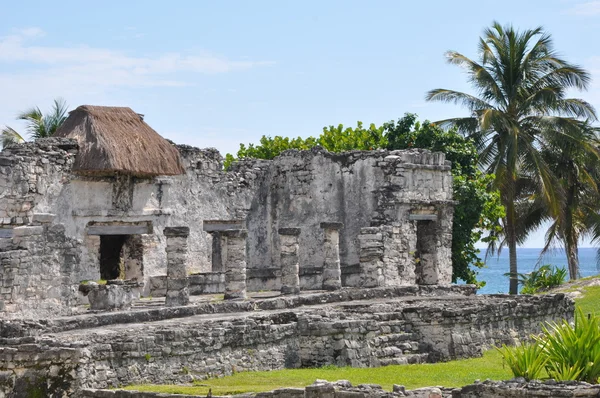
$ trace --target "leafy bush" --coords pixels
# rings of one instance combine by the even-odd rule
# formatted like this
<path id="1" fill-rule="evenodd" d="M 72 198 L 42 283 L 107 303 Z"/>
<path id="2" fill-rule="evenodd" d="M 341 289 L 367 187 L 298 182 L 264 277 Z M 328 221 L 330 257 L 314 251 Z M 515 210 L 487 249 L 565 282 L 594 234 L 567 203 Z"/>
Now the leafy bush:
<path id="1" fill-rule="evenodd" d="M 509 347 L 503 344 L 502 348 L 497 348 L 503 357 L 505 362 L 509 367 L 515 377 L 522 377 L 528 380 L 540 379 L 545 369 L 548 360 L 549 359 L 542 354 L 544 348 L 542 344 L 532 343 L 516 347 Z"/>
<path id="2" fill-rule="evenodd" d="M 554 267 L 548 264 L 542 266 L 528 274 L 519 274 L 519 283 L 522 285 L 521 294 L 533 294 L 540 291 L 546 290 L 550 288 L 558 286 L 563 283 L 567 275 L 567 272 L 565 268 Z"/>
<path id="3" fill-rule="evenodd" d="M 523 377 L 529 380 L 540 378 L 543 369 L 550 378 L 560 381 L 573 380 L 597 383 L 600 376 L 600 317 L 592 314 L 587 316 L 578 308 L 575 315 L 575 320 L 572 324 L 564 320 L 560 323 L 549 323 L 542 329 L 543 333 L 539 336 L 533 336 L 534 343 L 512 348 L 504 346 L 499 350 L 515 377 Z"/>
<path id="4" fill-rule="evenodd" d="M 581 309 L 577 309 L 574 324 L 570 324 L 566 321 L 559 323 L 553 323 L 543 328 L 543 336 L 535 338 L 539 345 L 543 345 L 543 353 L 548 359 L 547 371 L 549 376 L 557 380 L 580 380 L 595 384 L 600 376 L 600 317 L 595 315 L 585 316 Z"/>

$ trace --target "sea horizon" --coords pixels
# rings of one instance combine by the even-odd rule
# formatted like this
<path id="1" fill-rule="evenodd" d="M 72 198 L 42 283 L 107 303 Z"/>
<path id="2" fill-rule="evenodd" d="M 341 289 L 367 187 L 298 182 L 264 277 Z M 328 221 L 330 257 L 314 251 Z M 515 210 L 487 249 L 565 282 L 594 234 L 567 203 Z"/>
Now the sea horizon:
<path id="1" fill-rule="evenodd" d="M 507 293 L 509 286 L 509 278 L 503 275 L 509 272 L 509 266 L 508 249 L 505 247 L 499 255 L 489 256 L 485 259 L 485 249 L 481 249 L 481 258 L 485 260 L 486 264 L 485 268 L 478 270 L 477 280 L 486 282 L 486 285 L 477 292 L 481 294 Z M 563 248 L 556 248 L 551 250 L 540 259 L 540 254 L 543 248 L 517 248 L 518 273 L 528 273 L 534 270 L 539 265 L 549 264 L 561 268 L 567 268 L 567 260 L 565 252 Z M 596 256 L 598 248 L 594 247 L 579 248 L 580 275 L 583 277 L 598 275 L 600 271 L 597 265 Z"/>

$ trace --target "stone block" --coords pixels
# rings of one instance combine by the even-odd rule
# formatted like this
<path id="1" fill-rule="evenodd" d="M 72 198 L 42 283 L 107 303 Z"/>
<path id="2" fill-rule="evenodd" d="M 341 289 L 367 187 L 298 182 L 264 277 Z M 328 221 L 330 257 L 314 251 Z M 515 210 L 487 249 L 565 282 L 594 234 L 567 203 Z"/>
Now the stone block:
<path id="1" fill-rule="evenodd" d="M 163 231 L 163 234 L 168 237 L 188 237 L 189 235 L 189 231 L 190 231 L 189 227 L 184 226 L 180 226 L 178 227 L 165 227 Z"/>
<path id="2" fill-rule="evenodd" d="M 301 233 L 301 228 L 279 228 L 278 231 L 279 235 L 294 236 L 299 236 Z"/>

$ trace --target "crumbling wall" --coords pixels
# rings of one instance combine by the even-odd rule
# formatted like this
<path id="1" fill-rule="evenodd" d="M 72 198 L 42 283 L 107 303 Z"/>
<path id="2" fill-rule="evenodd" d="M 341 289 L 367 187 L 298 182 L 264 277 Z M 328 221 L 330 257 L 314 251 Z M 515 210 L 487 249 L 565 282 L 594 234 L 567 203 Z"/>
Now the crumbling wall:
<path id="1" fill-rule="evenodd" d="M 450 283 L 451 273 L 450 255 L 452 215 L 452 180 L 449 163 L 442 154 L 422 150 L 404 151 L 357 151 L 335 154 L 316 148 L 309 151 L 286 151 L 273 160 L 263 179 L 260 180 L 247 217 L 248 230 L 249 273 L 256 269 L 272 269 L 273 278 L 277 276 L 279 245 L 278 227 L 301 227 L 300 244 L 300 263 L 303 288 L 320 288 L 323 259 L 323 232 L 318 225 L 324 221 L 342 222 L 345 226 L 340 232 L 340 257 L 345 285 L 357 286 L 364 282 L 350 274 L 360 274 L 359 236 L 362 227 L 392 225 L 399 238 L 407 240 L 416 239 L 415 225 L 418 219 L 410 219 L 411 212 L 424 213 L 433 220 L 436 239 L 434 245 L 438 251 L 436 269 L 440 274 L 440 280 L 431 283 Z M 415 250 L 410 250 L 408 243 L 398 245 L 397 239 L 389 239 L 386 260 L 393 266 L 416 267 Z M 415 283 L 408 279 L 399 283 Z"/>
<path id="2" fill-rule="evenodd" d="M 42 139 L 37 142 L 10 146 L 0 153 L 0 273 L 0 311 L 5 317 L 24 316 L 36 317 L 59 313 L 68 313 L 75 303 L 77 295 L 72 276 L 80 270 L 80 243 L 66 235 L 64 225 L 54 223 L 54 215 L 50 213 L 53 203 L 61 193 L 61 187 L 70 181 L 69 171 L 78 148 L 74 141 L 66 139 Z"/>
<path id="3" fill-rule="evenodd" d="M 120 175 L 105 177 L 75 175 L 71 170 L 78 146 L 74 140 L 51 138 L 9 147 L 0 153 L 0 252 L 11 251 L 11 269 L 29 269 L 30 281 L 37 281 L 50 272 L 54 279 L 49 285 L 69 284 L 65 291 L 71 291 L 79 281 L 100 279 L 100 237 L 89 232 L 92 225 L 121 226 L 149 225 L 149 230 L 136 236 L 141 257 L 129 274 L 139 276 L 143 272 L 146 295 L 150 290 L 149 280 L 166 274 L 165 239 L 162 232 L 166 226 L 190 226 L 187 273 L 206 273 L 212 271 L 212 237 L 202 229 L 204 219 L 244 220 L 249 231 L 248 246 L 248 286 L 251 290 L 280 289 L 279 236 L 276 230 L 287 227 L 301 228 L 300 245 L 300 280 L 302 289 L 318 289 L 322 287 L 323 238 L 320 222 L 342 222 L 345 226 L 340 232 L 340 253 L 344 286 L 364 286 L 361 274 L 358 238 L 363 227 L 393 228 L 383 255 L 391 272 L 386 279 L 400 283 L 414 283 L 413 279 L 394 276 L 394 267 L 416 268 L 418 263 L 412 244 L 399 244 L 399 239 L 414 240 L 415 221 L 408 218 L 415 211 L 426 211 L 436 215 L 436 236 L 442 238 L 434 242 L 437 256 L 435 275 L 449 275 L 450 239 L 445 227 L 451 224 L 451 176 L 443 155 L 422 151 L 386 151 L 333 154 L 318 148 L 308 151 L 289 151 L 274 160 L 242 160 L 226 172 L 222 170 L 222 156 L 215 150 L 178 146 L 186 171 L 185 175 L 144 179 Z M 44 267 L 21 265 L 19 249 L 12 240 L 16 226 L 39 227 L 42 222 L 49 225 L 30 235 L 47 234 L 51 227 L 59 228 L 64 245 L 45 246 L 52 238 L 44 235 L 37 240 L 40 252 L 56 249 L 57 254 Z M 27 285 L 14 288 L 14 280 L 8 270 L 0 294 L 11 295 L 13 302 L 18 295 L 56 298 L 55 289 L 48 288 L 46 293 Z M 64 305 L 55 307 L 57 313 L 67 313 L 73 297 L 64 296 Z M 75 266 L 58 264 L 60 255 L 74 260 Z M 448 282 L 444 276 L 424 283 L 443 284 Z M 209 290 L 218 289 L 218 283 Z"/>
<path id="4" fill-rule="evenodd" d="M 57 344 L 85 346 L 77 372 L 83 387 L 98 388 L 136 383 L 171 383 L 188 381 L 191 375 L 197 378 L 226 375 L 245 370 L 260 370 L 331 365 L 365 367 L 446 360 L 480 355 L 483 349 L 495 344 L 512 344 L 539 331 L 542 322 L 572 317 L 573 303 L 563 295 L 545 296 L 500 297 L 492 298 L 475 296 L 442 300 L 418 298 L 411 300 L 387 300 L 312 307 L 262 313 L 200 316 L 154 322 L 104 326 L 101 334 L 93 329 L 72 330 L 53 334 L 52 338 Z"/>

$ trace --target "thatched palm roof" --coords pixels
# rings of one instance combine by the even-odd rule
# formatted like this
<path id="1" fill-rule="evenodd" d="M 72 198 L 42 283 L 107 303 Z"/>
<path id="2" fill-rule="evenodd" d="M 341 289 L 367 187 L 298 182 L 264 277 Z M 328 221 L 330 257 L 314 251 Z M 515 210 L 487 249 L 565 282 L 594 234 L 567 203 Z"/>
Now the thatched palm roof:
<path id="1" fill-rule="evenodd" d="M 111 107 L 82 105 L 70 112 L 69 116 L 54 135 L 60 137 L 74 138 L 78 141 L 80 149 L 75 161 L 74 170 L 80 174 L 102 176 L 121 174 L 145 178 L 161 175 L 176 175 L 185 173 L 178 150 L 144 122 L 142 117 L 127 107 Z"/>

